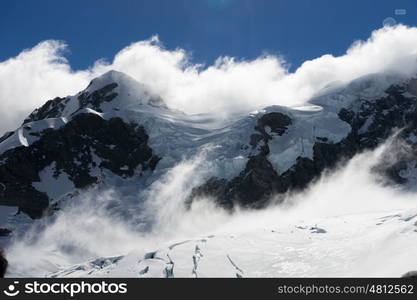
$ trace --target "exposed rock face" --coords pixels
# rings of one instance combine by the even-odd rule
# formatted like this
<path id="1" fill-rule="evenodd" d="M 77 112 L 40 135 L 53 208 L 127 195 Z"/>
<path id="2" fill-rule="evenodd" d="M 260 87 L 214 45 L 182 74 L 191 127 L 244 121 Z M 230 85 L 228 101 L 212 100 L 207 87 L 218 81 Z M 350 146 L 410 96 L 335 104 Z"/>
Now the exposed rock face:
<path id="1" fill-rule="evenodd" d="M 78 110 L 88 107 L 93 109 L 98 112 L 102 112 L 101 104 L 105 102 L 110 102 L 117 97 L 117 93 L 113 91 L 118 85 L 117 83 L 109 83 L 103 87 L 94 91 L 90 93 L 87 89 L 78 95 L 77 99 L 79 103 Z M 48 101 L 41 107 L 35 110 L 24 120 L 24 124 L 35 121 L 42 120 L 50 118 L 56 118 L 61 116 L 64 110 L 71 99 L 70 97 L 62 98 L 58 97 Z"/>
<path id="2" fill-rule="evenodd" d="M 385 175 L 387 179 L 399 183 L 406 183 L 408 179 L 401 176 L 401 172 L 408 168 L 412 164 L 416 166 L 417 148 L 417 102 L 414 96 L 403 96 L 409 86 L 391 86 L 386 92 L 388 96 L 372 101 L 358 99 L 349 107 L 341 109 L 338 115 L 341 120 L 348 123 L 351 127 L 350 133 L 338 143 L 329 142 L 326 138 L 316 137 L 316 141 L 313 147 L 313 158 L 299 156 L 291 168 L 280 175 L 274 169 L 268 159 L 270 151 L 268 144 L 274 137 L 266 132 L 265 125 L 279 136 L 285 134 L 292 121 L 288 116 L 278 113 L 266 114 L 259 118 L 254 129 L 258 133 L 252 134 L 249 144 L 259 150 L 257 154 L 250 156 L 245 168 L 238 176 L 230 180 L 211 178 L 203 185 L 193 189 L 187 203 L 191 203 L 195 197 L 211 197 L 216 198 L 219 204 L 230 208 L 237 204 L 244 207 L 263 207 L 272 195 L 285 193 L 291 190 L 301 190 L 305 188 L 327 168 L 332 168 L 364 150 L 372 150 L 388 139 L 396 130 L 401 129 L 396 142 L 397 146 L 395 160 L 387 155 L 386 162 L 375 168 L 375 170 Z"/>
<path id="3" fill-rule="evenodd" d="M 24 124 L 29 122 L 41 120 L 49 118 L 55 118 L 61 116 L 63 110 L 70 99 L 68 98 L 63 98 L 57 97 L 53 99 L 48 101 L 40 108 L 35 110 L 24 120 Z"/>
<path id="4" fill-rule="evenodd" d="M 270 133 L 274 133 L 280 136 L 284 134 L 288 127 L 291 123 L 291 118 L 284 114 L 279 112 L 274 112 L 265 114 L 258 119 L 254 129 L 258 132 L 251 135 L 250 145 L 254 148 L 258 147 L 261 152 L 266 155 L 270 153 L 269 152 L 268 141 L 272 139 L 272 137 Z M 266 130 L 269 129 L 269 132 Z"/>
<path id="5" fill-rule="evenodd" d="M 133 124 L 125 123 L 121 118 L 114 118 L 106 120 L 95 114 L 79 114 L 59 130 L 47 129 L 41 133 L 39 139 L 28 147 L 18 147 L 7 151 L 0 156 L 0 161 L 5 161 L 0 166 L 0 182 L 2 183 L 0 191 L 0 204 L 18 206 L 21 211 L 26 213 L 33 218 L 41 217 L 44 211 L 49 206 L 49 200 L 46 194 L 35 189 L 32 184 L 40 180 L 39 174 L 45 167 L 55 164 L 54 176 L 59 176 L 61 172 L 65 172 L 77 188 L 85 188 L 97 182 L 98 178 L 90 173 L 93 168 L 107 169 L 122 177 L 131 177 L 139 165 L 143 171 L 154 169 L 159 159 L 148 145 L 148 136 L 143 127 Z M 99 166 L 94 158 L 96 156 L 99 160 Z"/>
<path id="6" fill-rule="evenodd" d="M 6 259 L 2 249 L 0 249 L 0 278 L 4 278 L 4 276 L 6 272 L 8 266 L 8 262 L 7 259 Z"/>
<path id="7" fill-rule="evenodd" d="M 9 236 L 12 232 L 12 231 L 6 228 L 0 228 L 0 237 Z"/>
<path id="8" fill-rule="evenodd" d="M 195 197 L 204 196 L 210 196 L 217 200 L 220 205 L 231 209 L 235 203 L 248 207 L 258 207 L 264 204 L 275 193 L 283 192 L 284 190 L 280 183 L 278 175 L 267 158 L 270 151 L 267 142 L 273 138 L 267 131 L 267 126 L 273 132 L 280 136 L 284 134 L 291 122 L 291 118 L 286 115 L 278 112 L 264 114 L 264 115 L 258 119 L 255 127 L 256 133 L 251 135 L 250 146 L 259 150 L 259 154 L 250 157 L 245 169 L 236 177 L 229 181 L 222 179 L 210 178 L 207 183 L 193 190 L 188 203 Z"/>
<path id="9" fill-rule="evenodd" d="M 101 104 L 104 102 L 110 102 L 119 95 L 115 92 L 112 91 L 119 85 L 116 83 L 110 83 L 99 89 L 91 93 L 87 91 L 83 92 L 78 98 L 78 99 L 80 103 L 80 109 L 90 106 L 95 110 L 99 112 L 102 112 L 101 108 Z"/>

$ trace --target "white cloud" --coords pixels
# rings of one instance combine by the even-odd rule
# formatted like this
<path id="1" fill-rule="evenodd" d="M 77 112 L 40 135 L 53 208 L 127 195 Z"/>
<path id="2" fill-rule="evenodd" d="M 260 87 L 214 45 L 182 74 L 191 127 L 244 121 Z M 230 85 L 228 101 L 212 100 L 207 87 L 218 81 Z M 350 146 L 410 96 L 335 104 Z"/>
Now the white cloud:
<path id="1" fill-rule="evenodd" d="M 369 73 L 386 72 L 402 73 L 408 76 L 417 72 L 417 29 L 400 25 L 396 27 L 387 27 L 374 31 L 368 41 L 357 41 L 348 49 L 345 55 L 336 57 L 329 54 L 306 62 L 293 73 L 288 73 L 283 58 L 267 55 L 251 61 L 240 61 L 227 57 L 219 58 L 214 65 L 203 68 L 190 62 L 189 57 L 183 50 L 168 51 L 162 48 L 157 39 L 135 43 L 119 52 L 112 63 L 103 68 L 111 68 L 124 72 L 149 85 L 164 98 L 170 106 L 192 113 L 214 111 L 227 114 L 231 111 L 247 111 L 263 105 L 294 105 L 304 102 L 321 89 L 331 82 L 336 81 L 346 82 Z"/>
<path id="2" fill-rule="evenodd" d="M 35 108 L 41 105 L 48 100 L 58 96 L 64 96 L 68 94 L 73 93 L 83 88 L 88 80 L 88 71 L 72 72 L 62 53 L 66 46 L 64 43 L 56 41 L 47 41 L 39 44 L 33 48 L 22 52 L 16 57 L 12 58 L 0 63 L 0 109 L 1 113 L 0 124 L 0 134 L 7 130 L 12 130 L 19 126 L 25 117 Z"/>
<path id="3" fill-rule="evenodd" d="M 29 50 L 24 51 L 16 57 L 0 63 L 0 108 L 3 113 L 0 122 L 0 132 L 7 130 L 14 129 L 29 112 L 51 98 L 73 94 L 84 88 L 90 79 L 110 69 L 118 70 L 126 73 L 149 86 L 163 97 L 170 107 L 182 110 L 188 113 L 199 113 L 212 111 L 225 116 L 232 112 L 245 112 L 261 106 L 274 104 L 293 105 L 303 103 L 329 83 L 336 81 L 346 82 L 369 73 L 384 72 L 397 72 L 408 76 L 417 73 L 417 28 L 400 25 L 395 27 L 387 27 L 374 31 L 367 41 L 355 42 L 344 55 L 337 57 L 328 54 L 306 62 L 293 73 L 289 73 L 282 58 L 270 55 L 264 55 L 252 61 L 239 61 L 229 57 L 220 57 L 214 65 L 204 66 L 193 63 L 188 53 L 181 49 L 171 50 L 164 49 L 157 37 L 135 43 L 121 50 L 111 62 L 96 61 L 88 70 L 74 72 L 62 54 L 65 44 L 55 41 L 46 41 Z"/>

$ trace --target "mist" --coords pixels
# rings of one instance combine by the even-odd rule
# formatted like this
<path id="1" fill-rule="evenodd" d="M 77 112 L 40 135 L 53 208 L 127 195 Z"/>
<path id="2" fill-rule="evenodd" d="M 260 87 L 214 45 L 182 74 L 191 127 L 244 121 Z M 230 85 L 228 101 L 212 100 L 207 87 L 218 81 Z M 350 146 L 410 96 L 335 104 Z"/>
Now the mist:
<path id="1" fill-rule="evenodd" d="M 137 203 L 128 203 L 113 190 L 91 190 L 76 197 L 54 216 L 35 222 L 35 226 L 21 238 L 17 239 L 6 249 L 10 263 L 9 276 L 43 276 L 48 273 L 55 272 L 61 268 L 100 257 L 126 255 L 132 252 L 144 254 L 181 240 L 213 235 L 248 233 L 254 230 L 273 229 L 288 226 L 306 225 L 311 226 L 324 224 L 328 217 L 336 218 L 348 216 L 371 216 L 375 212 L 390 215 L 397 211 L 414 210 L 417 206 L 417 194 L 383 184 L 379 175 L 375 171 L 375 166 L 389 163 L 386 153 L 390 153 L 390 159 L 396 159 L 392 148 L 395 139 L 391 139 L 382 146 L 373 151 L 358 154 L 346 164 L 334 170 L 326 172 L 305 191 L 286 195 L 284 203 L 271 205 L 263 210 L 246 210 L 238 208 L 232 213 L 216 206 L 211 199 L 200 199 L 194 202 L 189 211 L 184 204 L 192 188 L 200 183 L 211 171 L 211 164 L 205 160 L 208 149 L 193 158 L 180 163 L 151 185 L 147 191 L 145 200 L 138 198 Z M 379 248 L 373 250 L 367 255 L 360 249 L 361 257 L 353 257 L 352 265 L 347 274 L 364 276 L 399 275 L 402 271 L 417 265 L 417 259 L 414 259 L 414 248 L 407 246 L 407 250 L 400 250 L 392 246 L 386 246 L 391 243 L 384 237 L 380 240 L 376 237 L 374 242 Z M 395 258 L 395 263 L 383 269 L 379 266 L 381 259 Z M 136 209 L 135 214 L 120 214 L 121 210 Z M 400 257 L 408 259 L 402 261 L 390 253 L 402 252 Z M 345 238 L 358 239 L 356 235 Z M 351 249 L 345 249 L 348 256 Z M 126 215 L 136 215 L 128 219 Z"/>

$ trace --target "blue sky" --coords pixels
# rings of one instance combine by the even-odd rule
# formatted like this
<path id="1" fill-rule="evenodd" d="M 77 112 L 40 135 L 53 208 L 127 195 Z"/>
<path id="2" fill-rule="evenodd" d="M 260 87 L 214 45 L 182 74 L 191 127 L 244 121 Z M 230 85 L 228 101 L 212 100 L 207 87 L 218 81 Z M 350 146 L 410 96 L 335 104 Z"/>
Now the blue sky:
<path id="1" fill-rule="evenodd" d="M 250 60 L 265 52 L 282 55 L 291 63 L 293 69 L 306 60 L 330 53 L 337 55 L 343 54 L 354 40 L 368 38 L 372 30 L 379 28 L 386 17 L 393 17 L 399 22 L 414 26 L 417 22 L 417 2 L 412 0 L 387 1 L 363 0 L 336 1 L 332 0 L 138 0 L 77 0 L 67 1 L 45 0 L 40 1 L 18 0 L 1 0 L 0 5 L 0 61 L 16 55 L 23 49 L 32 47 L 42 40 L 51 39 L 65 40 L 70 50 L 66 55 L 74 69 L 86 68 L 99 58 L 111 59 L 120 50 L 129 44 L 158 34 L 165 47 L 169 49 L 180 47 L 192 52 L 194 62 L 211 64 L 215 58 L 226 55 Z M 399 8 L 406 9 L 407 15 L 395 15 L 394 10 Z"/>

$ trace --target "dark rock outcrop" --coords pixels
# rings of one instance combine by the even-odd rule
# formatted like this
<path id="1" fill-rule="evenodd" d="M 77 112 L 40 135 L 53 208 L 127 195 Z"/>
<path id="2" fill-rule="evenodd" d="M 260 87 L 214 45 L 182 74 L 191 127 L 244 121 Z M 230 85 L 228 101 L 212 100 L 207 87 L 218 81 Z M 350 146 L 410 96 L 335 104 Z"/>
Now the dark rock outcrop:
<path id="1" fill-rule="evenodd" d="M 239 175 L 230 180 L 211 178 L 204 184 L 193 189 L 188 200 L 188 205 L 197 197 L 213 197 L 221 205 L 231 209 L 235 204 L 245 207 L 264 207 L 272 195 L 283 194 L 289 191 L 295 191 L 304 189 L 326 169 L 334 168 L 337 164 L 342 164 L 359 152 L 374 149 L 385 141 L 397 130 L 402 129 L 398 135 L 396 141 L 398 148 L 405 147 L 406 150 L 396 149 L 396 158 L 387 157 L 385 162 L 379 166 L 375 167 L 375 171 L 385 175 L 387 179 L 397 183 L 405 183 L 408 179 L 401 177 L 400 172 L 407 167 L 407 163 L 417 159 L 417 145 L 409 137 L 414 134 L 417 138 L 417 97 L 406 97 L 403 93 L 408 90 L 406 86 L 391 86 L 386 92 L 388 96 L 372 101 L 358 99 L 349 107 L 341 109 L 338 115 L 341 120 L 348 123 L 351 127 L 351 132 L 338 143 L 329 142 L 326 138 L 317 137 L 313 149 L 313 159 L 299 156 L 292 167 L 279 176 L 268 160 L 269 149 L 268 142 L 274 137 L 265 130 L 265 126 L 269 126 L 272 132 L 279 136 L 285 133 L 288 127 L 292 123 L 289 117 L 280 113 L 272 113 L 266 114 L 259 118 L 254 128 L 255 132 L 250 138 L 249 144 L 258 150 L 257 154 L 250 156 L 245 168 Z"/>
<path id="2" fill-rule="evenodd" d="M 105 102 L 110 102 L 117 97 L 117 93 L 112 91 L 119 85 L 116 83 L 110 83 L 99 89 L 91 93 L 85 91 L 78 96 L 79 104 L 80 109 L 87 107 L 89 107 L 99 112 L 102 112 L 100 105 Z"/>
<path id="3" fill-rule="evenodd" d="M 139 165 L 142 171 L 153 170 L 159 160 L 158 156 L 153 155 L 152 150 L 148 145 L 148 136 L 143 127 L 130 123 L 125 123 L 121 118 L 114 118 L 106 120 L 95 114 L 77 114 L 69 122 L 59 129 L 47 129 L 40 133 L 39 139 L 27 147 L 22 146 L 8 150 L 0 156 L 0 161 L 4 162 L 0 167 L 0 181 L 2 185 L 0 192 L 0 205 L 18 206 L 19 210 L 34 218 L 40 218 L 48 206 L 50 200 L 46 194 L 35 189 L 31 183 L 40 181 L 39 172 L 45 168 L 54 164 L 54 177 L 58 177 L 63 171 L 74 184 L 76 188 L 85 188 L 97 183 L 98 178 L 90 173 L 92 168 L 107 169 L 121 177 L 132 177 Z M 94 160 L 95 155 L 99 161 Z"/>
<path id="4" fill-rule="evenodd" d="M 6 228 L 0 228 L 0 237 L 2 237 L 9 236 L 12 232 L 12 231 Z"/>
<path id="5" fill-rule="evenodd" d="M 277 112 L 273 112 L 264 115 L 258 119 L 255 127 L 256 133 L 251 135 L 250 145 L 254 149 L 258 149 L 259 153 L 250 157 L 244 170 L 236 177 L 229 181 L 223 179 L 211 178 L 203 185 L 193 189 L 192 193 L 187 201 L 188 205 L 197 197 L 213 197 L 222 207 L 231 208 L 237 203 L 246 207 L 262 207 L 273 194 L 285 192 L 285 188 L 279 180 L 279 176 L 267 158 L 270 151 L 268 145 L 268 141 L 272 139 L 271 134 L 267 132 L 266 128 L 269 127 L 271 132 L 279 136 L 283 135 L 291 124 L 291 118 L 284 114 Z"/>
<path id="6" fill-rule="evenodd" d="M 99 180 L 96 175 L 105 169 L 123 178 L 131 177 L 137 172 L 139 176 L 145 171 L 155 169 L 160 159 L 148 145 L 148 136 L 144 128 L 134 123 L 128 123 L 117 117 L 106 120 L 98 114 L 82 109 L 89 108 L 97 112 L 103 112 L 103 104 L 113 101 L 118 95 L 115 88 L 122 88 L 129 92 L 130 85 L 134 84 L 134 80 L 124 74 L 114 71 L 109 71 L 101 76 L 101 80 L 97 79 L 92 80 L 86 89 L 73 97 L 57 98 L 48 101 L 41 107 L 33 111 L 23 122 L 24 129 L 32 129 L 28 123 L 46 119 L 64 117 L 69 120 L 66 124 L 59 128 L 49 128 L 39 132 L 30 132 L 29 135 L 35 136 L 36 140 L 27 147 L 21 146 L 6 151 L 0 155 L 0 205 L 19 206 L 19 212 L 23 212 L 34 218 L 39 218 L 46 212 L 51 200 L 47 194 L 36 189 L 33 184 L 41 181 L 40 172 L 47 167 L 53 167 L 53 177 L 57 178 L 63 172 L 78 190 L 96 184 Z M 167 107 L 161 97 L 152 95 L 143 87 L 143 93 L 148 105 Z M 0 138 L 1 142 L 12 136 L 13 132 L 9 132 Z"/>
<path id="7" fill-rule="evenodd" d="M 211 197 L 215 199 L 219 205 L 228 208 L 233 208 L 235 204 L 253 208 L 260 207 L 266 203 L 272 195 L 284 191 L 280 185 L 279 176 L 273 168 L 271 164 L 264 155 L 258 155 L 250 158 L 244 170 L 236 177 L 229 181 L 225 179 L 210 178 L 206 183 L 201 186 L 194 188 L 187 202 L 189 205 L 195 197 Z M 257 198 L 257 202 L 252 200 Z"/>
<path id="8" fill-rule="evenodd" d="M 34 110 L 24 121 L 23 124 L 25 124 L 29 122 L 41 120 L 49 118 L 55 118 L 60 117 L 66 105 L 70 99 L 69 97 L 65 98 L 56 97 L 56 98 L 47 101 L 43 106 L 39 108 Z"/>
<path id="9" fill-rule="evenodd" d="M 105 102 L 109 102 L 116 98 L 118 94 L 113 91 L 118 85 L 117 83 L 110 83 L 97 90 L 90 92 L 86 90 L 78 95 L 77 99 L 79 106 L 78 110 L 88 107 L 102 113 L 101 104 Z M 62 113 L 68 103 L 71 99 L 70 97 L 62 98 L 58 97 L 48 101 L 41 107 L 35 110 L 24 120 L 23 124 L 30 122 L 41 120 L 49 118 L 57 118 L 62 116 Z"/>
<path id="10" fill-rule="evenodd" d="M 7 270 L 8 264 L 8 262 L 6 258 L 2 249 L 0 249 L 0 278 L 4 278 L 5 274 Z"/>
<path id="11" fill-rule="evenodd" d="M 282 113 L 275 112 L 265 114 L 257 120 L 257 123 L 255 127 L 256 133 L 251 135 L 249 144 L 254 148 L 258 148 L 263 155 L 269 154 L 268 141 L 272 139 L 271 134 L 275 134 L 279 136 L 283 135 L 288 128 L 292 123 L 291 118 L 286 115 Z M 266 132 L 268 127 L 270 129 L 270 133 Z"/>

